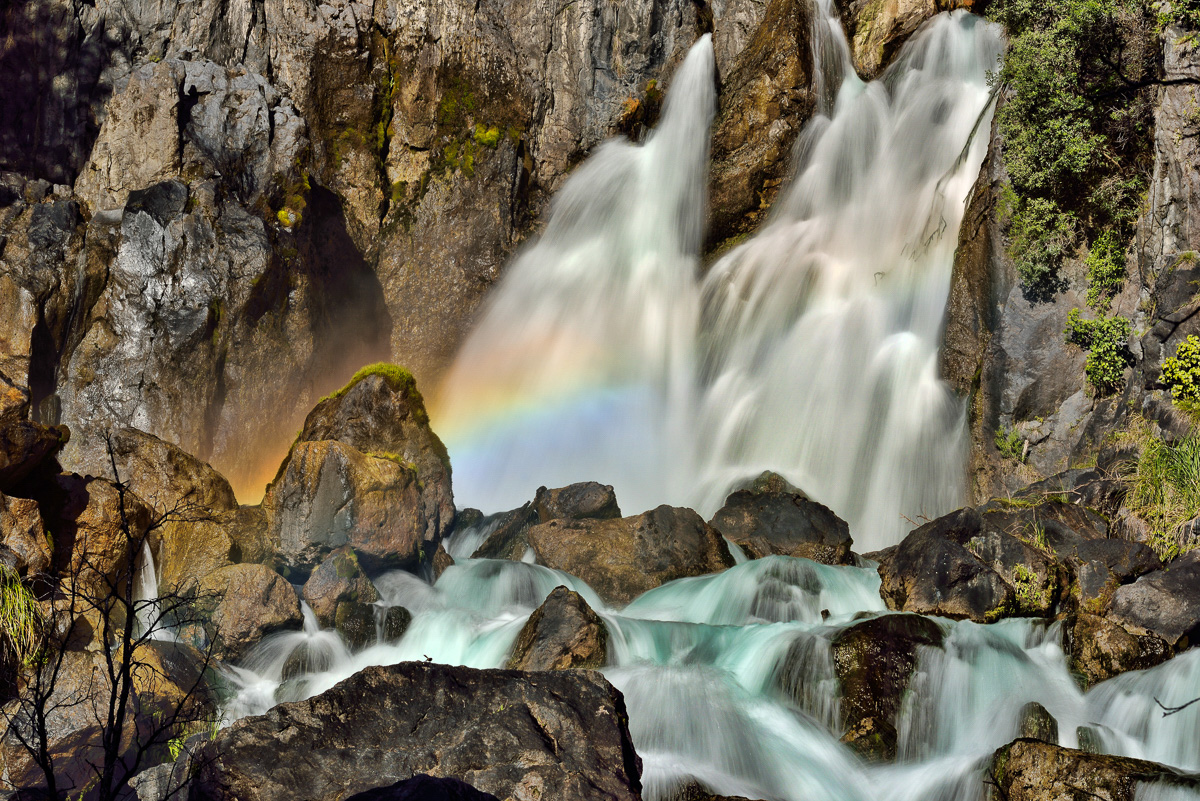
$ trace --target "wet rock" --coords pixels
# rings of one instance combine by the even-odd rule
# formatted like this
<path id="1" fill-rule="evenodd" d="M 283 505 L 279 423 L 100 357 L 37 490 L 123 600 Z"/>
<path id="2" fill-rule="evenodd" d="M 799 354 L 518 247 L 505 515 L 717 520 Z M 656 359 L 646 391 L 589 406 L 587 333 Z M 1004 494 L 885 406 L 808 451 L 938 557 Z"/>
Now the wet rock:
<path id="1" fill-rule="evenodd" d="M 689 781 L 672 796 L 673 801 L 749 801 L 741 796 L 728 796 L 715 794 L 699 783 L 694 781 Z"/>
<path id="2" fill-rule="evenodd" d="M 302 588 L 301 597 L 310 606 L 323 628 L 331 626 L 343 605 L 368 607 L 378 601 L 380 595 L 360 566 L 353 548 L 344 546 L 333 551 L 314 571 Z"/>
<path id="3" fill-rule="evenodd" d="M 925 617 L 907 614 L 888 614 L 858 623 L 839 633 L 832 642 L 835 669 L 841 685 L 841 716 L 848 735 L 842 739 L 866 758 L 894 760 L 897 744 L 896 717 L 916 666 L 920 647 L 941 647 L 944 635 L 937 624 Z"/>
<path id="4" fill-rule="evenodd" d="M 1165 661 L 1170 655 L 1170 650 L 1166 643 L 1157 637 L 1132 635 L 1118 624 L 1097 615 L 1080 612 L 1069 632 L 1069 665 L 1072 672 L 1082 678 L 1084 689 L 1127 671 L 1146 669 Z"/>
<path id="5" fill-rule="evenodd" d="M 1076 732 L 1079 745 L 1079 750 L 1089 754 L 1103 754 L 1103 741 L 1097 729 L 1091 726 L 1078 726 Z"/>
<path id="6" fill-rule="evenodd" d="M 520 670 L 559 670 L 575 668 L 602 668 L 607 662 L 607 648 L 608 634 L 604 622 L 587 604 L 579 594 L 560 586 L 553 590 L 542 605 L 532 614 L 519 634 L 508 662 L 508 668 Z"/>
<path id="7" fill-rule="evenodd" d="M 0 492 L 12 491 L 24 479 L 52 458 L 70 437 L 65 428 L 54 428 L 27 421 L 19 421 L 0 428 Z"/>
<path id="8" fill-rule="evenodd" d="M 770 0 L 761 11 L 761 17 L 744 47 L 729 66 L 721 65 L 722 89 L 712 140 L 710 178 L 710 215 L 708 237 L 708 248 L 733 245 L 759 225 L 774 202 L 785 178 L 795 137 L 817 103 L 811 87 L 811 6 L 802 0 Z"/>
<path id="9" fill-rule="evenodd" d="M 360 649 L 372 644 L 376 641 L 377 631 L 374 607 L 367 604 L 343 602 L 337 606 L 331 625 L 337 630 L 351 649 Z"/>
<path id="10" fill-rule="evenodd" d="M 264 565 L 240 564 L 223 568 L 206 577 L 200 585 L 201 602 L 211 606 L 208 628 L 209 636 L 216 642 L 215 655 L 226 661 L 234 661 L 242 656 L 265 635 L 280 630 L 301 628 L 302 618 L 297 591 L 282 577 Z"/>
<path id="11" fill-rule="evenodd" d="M 526 503 L 521 508 L 489 517 L 478 525 L 495 527 L 472 554 L 472 558 L 494 558 L 521 561 L 529 547 L 528 530 L 539 522 L 537 514 L 531 503 Z"/>
<path id="12" fill-rule="evenodd" d="M 23 576 L 29 576 L 50 571 L 52 553 L 36 501 L 28 499 L 13 498 L 0 494 L 0 545 L 10 550 L 14 557 L 13 569 Z"/>
<path id="13" fill-rule="evenodd" d="M 1031 739 L 1055 745 L 1058 743 L 1058 724 L 1054 717 L 1040 704 L 1033 702 L 1029 702 L 1022 707 L 1019 714 L 1020 721 L 1019 738 Z"/>
<path id="14" fill-rule="evenodd" d="M 864 80 L 874 80 L 891 63 L 903 44 L 924 22 L 938 13 L 960 7 L 972 8 L 974 0 L 886 0 L 882 2 L 870 2 L 866 0 L 838 0 L 837 5 L 851 49 L 855 69 Z"/>
<path id="15" fill-rule="evenodd" d="M 398 606 L 388 606 L 383 613 L 383 621 L 382 625 L 383 637 L 386 642 L 394 642 L 400 639 L 407 630 L 412 620 L 412 615 L 406 608 Z"/>
<path id="16" fill-rule="evenodd" d="M 847 524 L 826 507 L 799 494 L 775 492 L 757 492 L 743 490 L 731 494 L 709 523 L 754 559 L 773 554 L 806 558 L 827 564 L 841 565 L 852 564 L 851 548 L 852 542 Z"/>
<path id="17" fill-rule="evenodd" d="M 1173 562 L 1164 569 L 1143 575 L 1134 582 L 1118 589 L 1113 597 L 1110 618 L 1132 633 L 1156 635 L 1177 650 L 1182 650 L 1200 641 L 1200 551 L 1191 551 Z"/>
<path id="18" fill-rule="evenodd" d="M 572 574 L 582 579 L 609 603 L 625 604 L 641 593 L 674 579 L 714 572 L 733 566 L 733 560 L 719 532 L 707 525 L 693 510 L 664 506 L 640 515 L 612 520 L 555 520 L 532 527 L 528 532 L 528 539 L 540 564 Z"/>
<path id="19" fill-rule="evenodd" d="M 1179 781 L 1185 786 L 1197 786 L 1196 780 L 1179 777 L 1172 769 L 1155 763 L 1122 757 L 1092 754 L 1033 740 L 1020 739 L 997 750 L 993 756 L 990 771 L 1001 797 L 1014 801 L 1071 801 L 1081 796 L 1106 798 L 1115 801 L 1134 801 L 1136 785 L 1140 782 Z"/>
<path id="20" fill-rule="evenodd" d="M 533 502 L 533 509 L 536 513 L 540 523 L 555 519 L 605 519 L 620 518 L 621 514 L 612 486 L 591 482 L 584 482 L 557 489 L 539 488 Z"/>
<path id="21" fill-rule="evenodd" d="M 955 618 L 968 618 L 981 622 L 994 620 L 1016 603 L 1014 590 L 996 572 L 964 545 L 982 532 L 982 521 L 976 509 L 967 508 L 930 522 L 911 532 L 900 544 L 885 552 L 878 568 L 882 580 L 881 594 L 890 609 Z"/>
<path id="22" fill-rule="evenodd" d="M 486 670 L 410 662 L 386 667 L 369 667 L 317 697 L 275 707 L 266 714 L 221 731 L 205 751 L 191 797 L 196 800 L 343 797 L 420 773 L 459 779 L 500 798 L 519 797 L 570 798 L 599 797 L 633 800 L 640 797 L 640 761 L 631 744 L 623 698 L 599 674 L 589 671 L 522 672 Z M 300 761 L 284 758 L 298 748 L 310 756 Z"/>
<path id="23" fill-rule="evenodd" d="M 347 801 L 435 801 L 500 801 L 495 796 L 479 791 L 467 783 L 451 778 L 435 778 L 422 773 L 388 786 L 376 788 L 352 795 Z"/>

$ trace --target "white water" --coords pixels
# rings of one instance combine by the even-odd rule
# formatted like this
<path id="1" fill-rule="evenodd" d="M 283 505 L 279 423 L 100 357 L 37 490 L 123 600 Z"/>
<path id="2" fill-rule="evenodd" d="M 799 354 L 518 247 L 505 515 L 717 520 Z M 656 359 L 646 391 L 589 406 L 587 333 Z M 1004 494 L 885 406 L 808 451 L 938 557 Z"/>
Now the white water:
<path id="1" fill-rule="evenodd" d="M 771 225 L 699 277 L 708 126 L 712 115 L 712 54 L 707 40 L 697 45 L 672 84 L 662 123 L 644 147 L 607 143 L 567 183 L 545 235 L 513 268 L 449 380 L 435 427 L 449 432 L 458 501 L 492 509 L 517 507 L 538 487 L 591 479 L 613 483 L 628 512 L 671 501 L 712 511 L 732 482 L 768 467 L 782 472 L 849 520 L 859 551 L 896 541 L 913 517 L 939 514 L 961 500 L 961 413 L 936 378 L 936 345 L 962 202 L 981 162 L 983 138 L 968 143 L 976 125 L 986 130 L 988 97 L 984 77 L 1001 45 L 993 29 L 967 14 L 942 15 L 923 28 L 882 82 L 863 86 L 849 68 L 839 25 L 825 9 L 815 22 L 822 113 L 804 130 L 797 149 L 797 178 L 777 203 Z M 528 616 L 559 583 L 578 591 L 602 615 L 610 633 L 607 677 L 624 693 L 648 801 L 667 798 L 693 778 L 717 793 L 788 801 L 976 801 L 985 797 L 983 767 L 993 750 L 1016 737 L 1021 707 L 1037 700 L 1058 719 L 1062 745 L 1077 745 L 1077 726 L 1095 727 L 1105 750 L 1193 768 L 1200 759 L 1200 704 L 1165 719 L 1153 698 L 1176 704 L 1200 694 L 1200 648 L 1151 671 L 1125 675 L 1082 694 L 1070 676 L 1057 627 L 1020 619 L 987 626 L 941 621 L 946 647 L 924 649 L 897 723 L 900 757 L 894 765 L 865 764 L 840 742 L 840 697 L 829 643 L 858 616 L 884 613 L 874 568 L 830 567 L 783 556 L 744 562 L 720 574 L 676 581 L 645 594 L 621 610 L 607 608 L 581 580 L 533 564 L 467 558 L 487 532 L 464 532 L 448 547 L 458 561 L 433 586 L 402 572 L 377 578 L 384 605 L 404 605 L 415 617 L 404 637 L 352 653 L 309 617 L 303 632 L 270 637 L 230 678 L 238 690 L 226 716 L 260 713 L 276 702 L 318 693 L 367 665 L 427 659 L 482 668 L 503 666 Z M 1176 801 L 1196 794 L 1157 786 L 1138 788 L 1139 801 Z"/>
<path id="2" fill-rule="evenodd" d="M 855 76 L 837 18 L 825 1 L 814 27 L 822 111 L 803 128 L 793 158 L 796 177 L 776 201 L 768 226 L 700 275 L 709 125 L 713 110 L 712 50 L 706 39 L 695 46 L 670 88 L 662 122 L 643 147 L 616 140 L 600 147 L 563 188 L 544 236 L 513 264 L 451 370 L 435 410 L 435 424 L 450 449 L 459 504 L 492 510 L 519 507 L 539 485 L 560 486 L 585 479 L 611 483 L 631 512 L 670 502 L 713 513 L 736 482 L 767 469 L 778 471 L 847 520 L 860 552 L 892 544 L 921 516 L 933 517 L 957 507 L 964 497 L 962 409 L 937 378 L 937 351 L 959 221 L 986 148 L 990 96 L 985 80 L 1002 47 L 997 29 L 966 13 L 937 17 L 916 36 L 882 80 L 866 85 Z"/>

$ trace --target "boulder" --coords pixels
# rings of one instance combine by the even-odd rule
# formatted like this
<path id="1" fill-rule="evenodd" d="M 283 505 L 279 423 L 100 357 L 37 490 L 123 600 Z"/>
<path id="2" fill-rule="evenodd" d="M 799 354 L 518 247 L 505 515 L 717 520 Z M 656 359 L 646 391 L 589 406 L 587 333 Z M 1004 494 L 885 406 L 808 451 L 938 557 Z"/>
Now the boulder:
<path id="1" fill-rule="evenodd" d="M 46 535 L 36 500 L 13 498 L 0 494 L 0 544 L 12 551 L 17 558 L 13 567 L 23 576 L 49 572 L 51 564 L 51 543 Z"/>
<path id="2" fill-rule="evenodd" d="M 438 524 L 426 518 L 422 504 L 423 482 L 411 465 L 382 454 L 367 454 L 337 441 L 302 442 L 294 448 L 286 463 L 286 472 L 269 488 L 264 504 L 269 524 L 268 535 L 275 548 L 281 572 L 303 579 L 334 550 L 346 545 L 353 546 L 361 563 L 373 573 L 396 567 L 413 570 L 433 557 L 440 535 Z"/>
<path id="3" fill-rule="evenodd" d="M 733 566 L 734 562 L 720 533 L 708 525 L 693 510 L 664 506 L 636 516 L 604 520 L 554 520 L 531 527 L 527 535 L 539 563 L 581 578 L 607 602 L 623 605 L 644 592 L 674 579 L 711 573 Z"/>
<path id="4" fill-rule="evenodd" d="M 284 578 L 266 566 L 254 564 L 240 564 L 223 568 L 204 578 L 199 587 L 202 604 L 211 608 L 207 624 L 208 635 L 215 643 L 216 656 L 226 661 L 237 660 L 266 635 L 274 631 L 301 628 L 303 620 L 296 591 Z"/>
<path id="5" fill-rule="evenodd" d="M 1016 604 L 1016 594 L 1011 586 L 965 545 L 982 533 L 982 521 L 976 509 L 966 508 L 930 522 L 913 531 L 898 545 L 878 553 L 882 596 L 890 609 L 955 618 L 967 618 L 980 622 L 989 622 L 1001 616 Z"/>
<path id="6" fill-rule="evenodd" d="M 25 419 L 29 416 L 30 402 L 30 394 L 28 390 L 10 380 L 7 376 L 0 372 L 0 429 Z"/>
<path id="7" fill-rule="evenodd" d="M 1110 618 L 1132 633 L 1139 634 L 1151 634 L 1164 640 L 1176 650 L 1182 650 L 1200 641 L 1200 550 L 1194 550 L 1178 558 L 1164 569 L 1145 574 L 1132 583 L 1119 588 L 1113 596 Z"/>
<path id="8" fill-rule="evenodd" d="M 122 428 L 112 432 L 109 437 L 119 478 L 144 500 L 161 510 L 178 509 L 181 517 L 209 516 L 237 509 L 238 505 L 234 492 L 228 481 L 209 465 L 175 445 L 138 429 Z M 88 454 L 77 468 L 98 476 L 113 477 L 108 453 L 96 451 Z"/>
<path id="9" fill-rule="evenodd" d="M 437 778 L 422 774 L 418 774 L 409 779 L 402 780 L 391 785 L 371 789 L 352 796 L 345 801 L 500 801 L 495 796 L 478 790 L 466 783 L 452 778 Z"/>
<path id="10" fill-rule="evenodd" d="M 595 482 L 584 482 L 557 489 L 538 488 L 532 505 L 540 523 L 556 519 L 607 519 L 620 518 L 621 514 L 613 487 Z"/>
<path id="11" fill-rule="evenodd" d="M 1019 739 L 995 751 L 989 770 L 1000 798 L 1010 801 L 1075 801 L 1081 797 L 1102 798 L 1112 801 L 1134 801 L 1138 782 L 1165 782 L 1200 788 L 1200 781 L 1194 778 L 1184 778 L 1170 768 L 1152 762 L 1115 756 L 1092 754 L 1031 739 Z"/>
<path id="12" fill-rule="evenodd" d="M 349 543 L 367 569 L 373 571 L 401 567 L 412 570 L 431 560 L 454 517 L 449 460 L 444 446 L 430 428 L 423 400 L 408 372 L 392 365 L 374 365 L 360 370 L 347 386 L 320 402 L 310 413 L 296 442 L 267 491 L 263 505 L 269 522 L 268 533 L 284 569 L 304 576 L 333 550 Z"/>
<path id="13" fill-rule="evenodd" d="M 29 475 L 53 457 L 69 438 L 69 433 L 65 427 L 50 427 L 22 420 L 0 427 L 0 492 L 8 492 L 14 489 Z"/>
<path id="14" fill-rule="evenodd" d="M 344 797 L 421 773 L 437 777 L 456 778 L 499 798 L 555 798 L 628 800 L 640 799 L 640 763 L 631 741 L 623 698 L 600 674 L 591 671 L 517 672 L 409 662 L 385 667 L 369 667 L 314 698 L 276 706 L 263 716 L 248 718 L 220 732 L 201 754 L 199 773 L 191 791 L 192 801 L 292 799 L 299 801 Z M 301 761 L 290 757 L 298 752 L 306 755 Z"/>
<path id="15" fill-rule="evenodd" d="M 343 546 L 330 554 L 312 574 L 302 589 L 301 596 L 309 605 L 323 628 L 335 627 L 353 647 L 360 647 L 375 639 L 375 602 L 379 600 L 379 593 L 363 571 L 352 548 Z"/>
<path id="16" fill-rule="evenodd" d="M 1058 745 L 1058 724 L 1055 718 L 1040 704 L 1036 702 L 1028 702 L 1021 709 L 1019 715 L 1019 737 L 1029 739 L 1037 740 L 1054 745 Z"/>
<path id="17" fill-rule="evenodd" d="M 533 503 L 526 503 L 522 507 L 485 518 L 478 525 L 484 527 L 493 526 L 492 530 L 472 554 L 472 558 L 493 558 L 520 561 L 529 548 L 528 530 L 539 522 L 537 513 L 533 508 Z"/>
<path id="18" fill-rule="evenodd" d="M 552 591 L 541 606 L 533 612 L 519 634 L 508 662 L 508 668 L 519 670 L 560 670 L 574 668 L 602 668 L 607 662 L 608 631 L 603 621 L 579 594 L 560 585 Z"/>
<path id="19" fill-rule="evenodd" d="M 797 493 L 742 490 L 730 495 L 723 506 L 710 521 L 710 525 L 739 546 L 753 559 L 774 554 L 805 558 L 831 565 L 853 564 L 848 524 L 826 507 Z"/>
<path id="20" fill-rule="evenodd" d="M 382 635 L 385 642 L 394 642 L 400 639 L 407 630 L 412 620 L 412 614 L 406 608 L 399 606 L 388 606 L 383 613 Z"/>
<path id="21" fill-rule="evenodd" d="M 942 629 L 930 619 L 913 614 L 887 614 L 855 624 L 834 636 L 832 649 L 835 669 L 841 686 L 841 716 L 847 735 L 842 739 L 863 756 L 872 759 L 895 759 L 897 745 L 896 718 L 917 664 L 919 647 L 941 647 L 943 640 Z"/>
<path id="22" fill-rule="evenodd" d="M 1111 620 L 1092 614 L 1080 613 L 1068 631 L 1068 652 L 1071 672 L 1080 678 L 1085 689 L 1126 671 L 1146 669 L 1165 661 L 1171 654 L 1171 649 L 1164 641 L 1151 635 L 1135 636 Z"/>

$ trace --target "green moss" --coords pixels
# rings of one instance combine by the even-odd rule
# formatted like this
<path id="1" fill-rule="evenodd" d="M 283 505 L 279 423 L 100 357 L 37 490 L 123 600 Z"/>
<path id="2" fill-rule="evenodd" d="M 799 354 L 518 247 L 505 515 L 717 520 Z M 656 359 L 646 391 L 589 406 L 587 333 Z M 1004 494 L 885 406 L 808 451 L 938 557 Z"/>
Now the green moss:
<path id="1" fill-rule="evenodd" d="M 1017 564 L 1013 571 L 1013 586 L 1016 596 L 1017 607 L 1020 612 L 1031 614 L 1039 612 L 1045 609 L 1050 601 L 1049 588 L 1040 586 L 1035 572 L 1023 564 Z"/>
<path id="2" fill-rule="evenodd" d="M 301 214 L 286 207 L 279 210 L 276 215 L 277 219 L 282 227 L 289 229 L 298 226 L 301 220 Z"/>
<path id="3" fill-rule="evenodd" d="M 494 149 L 498 146 L 501 136 L 499 128 L 495 126 L 487 128 L 481 123 L 475 125 L 474 136 L 474 140 L 481 145 L 489 148 Z"/>
<path id="4" fill-rule="evenodd" d="M 1017 431 L 1002 426 L 994 433 L 994 442 L 995 446 L 1003 458 L 1011 459 L 1020 462 L 1024 461 L 1024 451 L 1025 441 Z"/>

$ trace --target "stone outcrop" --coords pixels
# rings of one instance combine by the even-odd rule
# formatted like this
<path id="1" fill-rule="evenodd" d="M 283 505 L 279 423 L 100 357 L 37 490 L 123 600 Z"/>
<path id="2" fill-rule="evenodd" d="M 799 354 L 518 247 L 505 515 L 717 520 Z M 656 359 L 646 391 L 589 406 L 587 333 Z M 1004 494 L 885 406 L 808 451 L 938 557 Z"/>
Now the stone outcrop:
<path id="1" fill-rule="evenodd" d="M 600 668 L 606 665 L 608 634 L 604 622 L 587 604 L 579 594 L 561 586 L 554 589 L 539 608 L 532 614 L 519 634 L 508 662 L 508 668 L 519 670 L 559 670 L 575 668 Z"/>
<path id="2" fill-rule="evenodd" d="M 1184 787 L 1200 787 L 1196 779 L 1182 777 L 1170 768 L 1146 761 L 1115 756 L 1092 754 L 1030 739 L 1019 739 L 995 751 L 988 771 L 997 785 L 991 797 L 1008 799 L 1012 801 L 1070 801 L 1083 795 L 1121 801 L 1133 801 L 1137 785 L 1142 782 L 1153 783 L 1163 782 Z"/>
<path id="3" fill-rule="evenodd" d="M 832 649 L 835 669 L 841 686 L 841 713 L 843 726 L 848 733 L 842 740 L 868 759 L 895 759 L 897 743 L 896 720 L 904 696 L 917 665 L 919 647 L 941 647 L 944 635 L 937 624 L 927 618 L 908 614 L 888 614 L 856 624 L 835 635 Z"/>
<path id="4" fill-rule="evenodd" d="M 594 482 L 583 482 L 556 489 L 538 488 L 534 500 L 517 509 L 493 515 L 474 524 L 492 529 L 472 554 L 473 558 L 502 558 L 520 561 L 529 549 L 528 531 L 532 526 L 554 520 L 612 519 L 622 517 L 612 487 Z"/>
<path id="5" fill-rule="evenodd" d="M 350 544 L 367 571 L 400 566 L 412 570 L 431 561 L 454 516 L 449 463 L 444 446 L 430 429 L 423 401 L 410 375 L 397 367 L 367 368 L 346 387 L 320 403 L 310 413 L 298 439 L 268 490 L 263 504 L 268 520 L 268 538 L 283 569 L 305 576 L 332 551 Z"/>
<path id="6" fill-rule="evenodd" d="M 641 515 L 617 519 L 595 520 L 555 520 L 532 527 L 527 536 L 539 564 L 569 573 L 582 579 L 608 603 L 624 605 L 643 592 L 675 579 L 718 571 L 733 566 L 733 560 L 720 534 L 690 509 L 662 506 Z"/>
<path id="7" fill-rule="evenodd" d="M 588 671 L 522 672 L 472 669 L 410 662 L 386 667 L 369 667 L 313 699 L 277 706 L 263 716 L 248 719 L 221 731 L 209 746 L 190 797 L 197 800 L 343 797 L 420 773 L 458 779 L 499 798 L 640 799 L 640 763 L 630 739 L 623 698 L 599 674 Z M 280 756 L 294 753 L 300 748 L 308 757 L 300 761 Z"/>
<path id="8" fill-rule="evenodd" d="M 437 798 L 443 801 L 501 801 L 493 795 L 477 790 L 467 783 L 451 778 L 436 778 L 423 774 L 417 774 L 411 778 L 399 781 L 394 784 L 361 792 L 349 797 L 346 801 L 421 801 L 425 799 Z"/>
<path id="9" fill-rule="evenodd" d="M 0 494 L 0 544 L 14 555 L 13 567 L 21 576 L 29 576 L 50 571 L 52 554 L 36 501 L 29 499 L 13 498 Z"/>
<path id="10" fill-rule="evenodd" d="M 831 565 L 851 564 L 853 560 L 851 553 L 852 542 L 847 523 L 826 507 L 800 494 L 781 492 L 756 492 L 744 490 L 731 494 L 709 523 L 724 536 L 741 547 L 749 557 L 758 558 L 772 554 L 806 558 Z"/>
<path id="11" fill-rule="evenodd" d="M 975 3 L 971 0 L 837 0 L 836 5 L 849 41 L 855 69 L 864 80 L 872 80 L 878 77 L 908 39 L 925 21 L 938 13 L 958 8 L 971 8 Z"/>
<path id="12" fill-rule="evenodd" d="M 13 490 L 29 475 L 40 468 L 56 454 L 69 437 L 69 433 L 64 429 L 48 427 L 25 421 L 19 421 L 0 427 L 0 492 Z"/>

